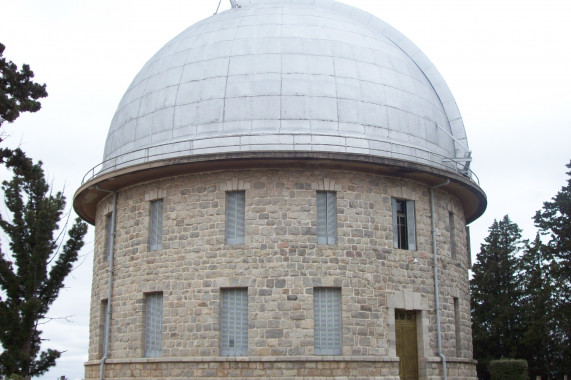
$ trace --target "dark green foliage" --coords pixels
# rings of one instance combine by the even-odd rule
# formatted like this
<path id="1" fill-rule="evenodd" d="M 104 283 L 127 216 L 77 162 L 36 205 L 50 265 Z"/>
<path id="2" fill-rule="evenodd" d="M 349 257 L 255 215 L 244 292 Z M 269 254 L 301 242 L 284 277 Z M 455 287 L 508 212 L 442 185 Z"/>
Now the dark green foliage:
<path id="1" fill-rule="evenodd" d="M 557 360 L 558 354 L 553 351 L 554 343 L 554 337 L 552 333 L 556 323 L 552 299 L 552 295 L 554 291 L 553 283 L 549 271 L 550 255 L 545 245 L 543 245 L 538 234 L 532 244 L 528 244 L 525 249 L 520 261 L 520 284 L 523 292 L 520 306 L 522 323 L 524 330 L 520 348 L 520 357 L 526 358 L 529 365 L 529 371 L 532 378 L 539 376 L 547 377 L 547 374 L 553 374 L 553 365 Z"/>
<path id="2" fill-rule="evenodd" d="M 517 262 L 516 255 L 521 248 L 521 229 L 506 216 L 500 221 L 494 221 L 477 257 L 477 261 L 473 266 L 473 278 L 470 284 L 474 356 L 479 361 L 478 372 L 480 378 L 488 378 L 485 368 L 485 363 L 493 359 L 505 357 L 512 358 L 516 357 L 522 332 L 518 311 L 518 304 L 521 294 L 517 282 Z"/>
<path id="3" fill-rule="evenodd" d="M 491 380 L 528 380 L 528 375 L 527 371 L 528 367 L 526 360 L 504 359 L 501 360 L 494 360 L 490 362 L 489 367 L 489 371 L 491 375 Z"/>
<path id="4" fill-rule="evenodd" d="M 4 181 L 2 186 L 6 205 L 9 215 L 0 215 L 0 226 L 9 240 L 10 254 L 0 251 L 0 341 L 4 350 L 0 355 L 0 375 L 19 375 L 27 378 L 45 373 L 62 353 L 49 349 L 40 353 L 41 332 L 38 328 L 38 323 L 46 314 L 63 286 L 64 279 L 69 274 L 83 244 L 83 238 L 87 230 L 86 224 L 78 219 L 68 232 L 70 238 L 61 246 L 61 236 L 58 235 L 59 225 L 65 205 L 65 198 L 61 192 L 52 195 L 40 163 L 34 164 L 21 150 L 16 150 L 7 156 L 5 166 L 13 172 L 12 181 Z"/>
<path id="5" fill-rule="evenodd" d="M 539 232 L 532 243 L 526 242 L 521 255 L 516 257 L 520 245 L 519 229 L 506 217 L 500 222 L 494 222 L 474 266 L 474 276 L 471 283 L 474 356 L 478 361 L 478 375 L 480 379 L 490 379 L 491 363 L 494 359 L 507 358 L 525 358 L 529 366 L 529 375 L 533 378 L 540 376 L 545 379 L 562 379 L 564 375 L 571 376 L 571 271 L 571 171 L 567 183 L 550 202 L 545 202 L 542 209 L 536 213 L 534 220 Z M 571 162 L 566 166 L 571 169 Z"/>
<path id="6" fill-rule="evenodd" d="M 549 241 L 544 247 L 544 253 L 545 266 L 549 276 L 551 289 L 550 306 L 550 334 L 549 338 L 550 350 L 554 355 L 552 363 L 551 374 L 555 376 L 571 375 L 571 325 L 571 171 L 567 173 L 569 177 L 565 186 L 548 202 L 544 202 L 542 210 L 538 211 L 534 218 L 535 224 L 542 235 L 548 237 Z M 571 160 L 567 167 L 571 170 Z"/>
<path id="7" fill-rule="evenodd" d="M 4 121 L 12 122 L 18 118 L 21 112 L 37 112 L 42 107 L 38 99 L 47 97 L 46 84 L 40 85 L 32 81 L 34 74 L 28 65 L 24 64 L 19 71 L 17 65 L 3 57 L 5 46 L 0 43 L 0 127 Z"/>

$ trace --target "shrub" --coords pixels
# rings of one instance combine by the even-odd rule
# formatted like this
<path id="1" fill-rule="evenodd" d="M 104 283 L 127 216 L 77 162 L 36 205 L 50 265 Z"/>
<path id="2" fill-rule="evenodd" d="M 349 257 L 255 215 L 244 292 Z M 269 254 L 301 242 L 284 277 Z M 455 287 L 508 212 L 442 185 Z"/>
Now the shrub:
<path id="1" fill-rule="evenodd" d="M 501 359 L 499 360 L 492 360 L 490 363 L 488 368 L 491 375 L 492 380 L 528 380 L 528 365 L 526 360 L 520 359 Z"/>

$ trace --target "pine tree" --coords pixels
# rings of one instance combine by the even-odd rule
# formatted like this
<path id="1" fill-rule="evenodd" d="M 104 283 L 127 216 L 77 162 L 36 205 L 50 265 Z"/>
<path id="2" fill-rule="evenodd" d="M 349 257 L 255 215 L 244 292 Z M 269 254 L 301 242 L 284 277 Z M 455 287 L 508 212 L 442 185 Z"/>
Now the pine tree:
<path id="1" fill-rule="evenodd" d="M 0 127 L 4 121 L 12 122 L 18 118 L 21 112 L 37 112 L 42 107 L 38 99 L 48 96 L 45 84 L 41 85 L 33 82 L 34 72 L 25 63 L 20 71 L 16 65 L 2 56 L 5 49 L 4 45 L 0 43 Z"/>
<path id="2" fill-rule="evenodd" d="M 474 357 L 479 361 L 478 370 L 479 378 L 488 378 L 486 366 L 491 359 L 508 358 L 513 358 L 517 356 L 520 333 L 520 317 L 518 313 L 518 305 L 521 293 L 517 279 L 517 264 L 516 255 L 521 247 L 521 229 L 506 216 L 500 221 L 494 221 L 477 257 L 477 261 L 473 266 L 473 277 L 470 283 L 473 333 Z"/>
<path id="3" fill-rule="evenodd" d="M 553 283 L 552 306 L 554 310 L 555 319 L 552 333 L 556 343 L 555 351 L 560 353 L 559 358 L 553 363 L 555 374 L 571 376 L 571 328 L 571 170 L 567 182 L 550 202 L 544 202 L 542 210 L 536 212 L 534 221 L 541 234 L 549 238 L 546 248 L 552 258 L 549 268 L 549 273 Z M 571 169 L 571 160 L 567 167 Z"/>
<path id="4" fill-rule="evenodd" d="M 529 374 L 533 379 L 537 376 L 547 379 L 554 374 L 552 364 L 557 361 L 558 353 L 554 349 L 555 345 L 553 333 L 556 317 L 553 306 L 552 299 L 554 288 L 549 271 L 551 256 L 538 233 L 533 243 L 527 245 L 521 258 L 520 263 L 521 276 L 520 277 L 523 295 L 521 304 L 522 324 L 524 331 L 520 348 L 520 357 L 526 359 L 528 363 Z"/>
<path id="5" fill-rule="evenodd" d="M 41 85 L 32 81 L 34 74 L 29 65 L 23 64 L 21 70 L 18 69 L 17 65 L 3 57 L 5 46 L 0 42 L 0 128 L 5 121 L 12 122 L 16 120 L 22 112 L 36 112 L 41 109 L 41 102 L 38 100 L 47 96 L 46 87 L 45 83 Z M 0 164 L 12 154 L 12 150 L 3 147 L 0 151 Z M 0 132 L 0 142 L 3 142 L 3 134 Z"/>
<path id="6" fill-rule="evenodd" d="M 61 235 L 58 235 L 59 225 L 65 206 L 65 198 L 61 192 L 52 195 L 40 163 L 34 164 L 21 150 L 15 150 L 7 157 L 5 166 L 13 172 L 12 181 L 4 181 L 2 187 L 8 216 L 0 215 L 0 226 L 9 240 L 9 253 L 0 252 L 0 341 L 4 350 L 0 355 L 0 374 L 5 376 L 18 375 L 27 378 L 45 373 L 62 353 L 52 349 L 40 352 L 41 332 L 37 325 L 45 316 L 63 286 L 63 281 L 70 272 L 83 244 L 83 238 L 87 230 L 86 224 L 78 219 L 70 229 L 68 240 L 63 244 Z"/>

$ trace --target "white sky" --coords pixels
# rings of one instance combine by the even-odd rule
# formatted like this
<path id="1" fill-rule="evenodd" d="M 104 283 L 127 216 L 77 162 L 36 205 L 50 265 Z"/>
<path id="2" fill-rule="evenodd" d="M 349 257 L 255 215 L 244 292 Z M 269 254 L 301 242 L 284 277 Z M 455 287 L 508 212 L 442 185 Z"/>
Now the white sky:
<path id="1" fill-rule="evenodd" d="M 488 209 L 482 217 L 471 225 L 473 258 L 477 253 L 491 223 L 507 214 L 524 229 L 524 236 L 531 238 L 536 234 L 531 218 L 544 202 L 552 197 L 566 181 L 565 168 L 571 157 L 571 0 L 345 0 L 344 2 L 367 11 L 389 23 L 408 37 L 431 59 L 449 85 L 462 113 L 474 161 L 472 165 L 488 198 Z M 48 176 L 56 189 L 66 188 L 69 203 L 84 174 L 101 160 L 108 127 L 121 97 L 136 74 L 147 60 L 169 40 L 190 25 L 213 14 L 219 0 L 30 0 L 22 1 L 0 0 L 0 42 L 7 46 L 4 56 L 18 64 L 29 63 L 39 83 L 47 83 L 49 95 L 39 113 L 22 116 L 13 124 L 4 124 L 3 131 L 11 136 L 3 144 L 20 146 L 33 158 L 42 160 Z M 70 316 L 71 322 L 55 320 L 43 326 L 44 337 L 50 339 L 49 347 L 66 351 L 54 369 L 40 379 L 53 379 L 62 375 L 74 380 L 83 378 L 83 364 L 87 358 L 89 312 L 93 243 L 91 230 L 81 260 L 85 261 L 73 272 L 50 313 L 52 317 Z M 229 0 L 222 0 L 221 11 L 229 8 Z"/>

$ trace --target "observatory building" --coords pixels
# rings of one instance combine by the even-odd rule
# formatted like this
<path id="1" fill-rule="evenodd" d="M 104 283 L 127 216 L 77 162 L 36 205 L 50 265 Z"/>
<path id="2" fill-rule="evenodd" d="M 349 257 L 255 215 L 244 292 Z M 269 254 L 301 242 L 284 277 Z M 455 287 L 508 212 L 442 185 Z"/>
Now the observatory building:
<path id="1" fill-rule="evenodd" d="M 95 226 L 95 240 L 89 352 L 85 379 L 350 378 L 394 380 L 401 379 L 476 379 L 475 362 L 472 357 L 468 271 L 470 263 L 466 225 L 483 214 L 487 200 L 470 168 L 471 156 L 461 116 L 450 91 L 437 70 L 418 48 L 395 29 L 364 11 L 330 0 L 237 0 L 230 9 L 190 26 L 153 56 L 134 79 L 117 108 L 109 130 L 102 163 L 94 169 L 74 195 L 74 208 L 81 217 Z"/>

